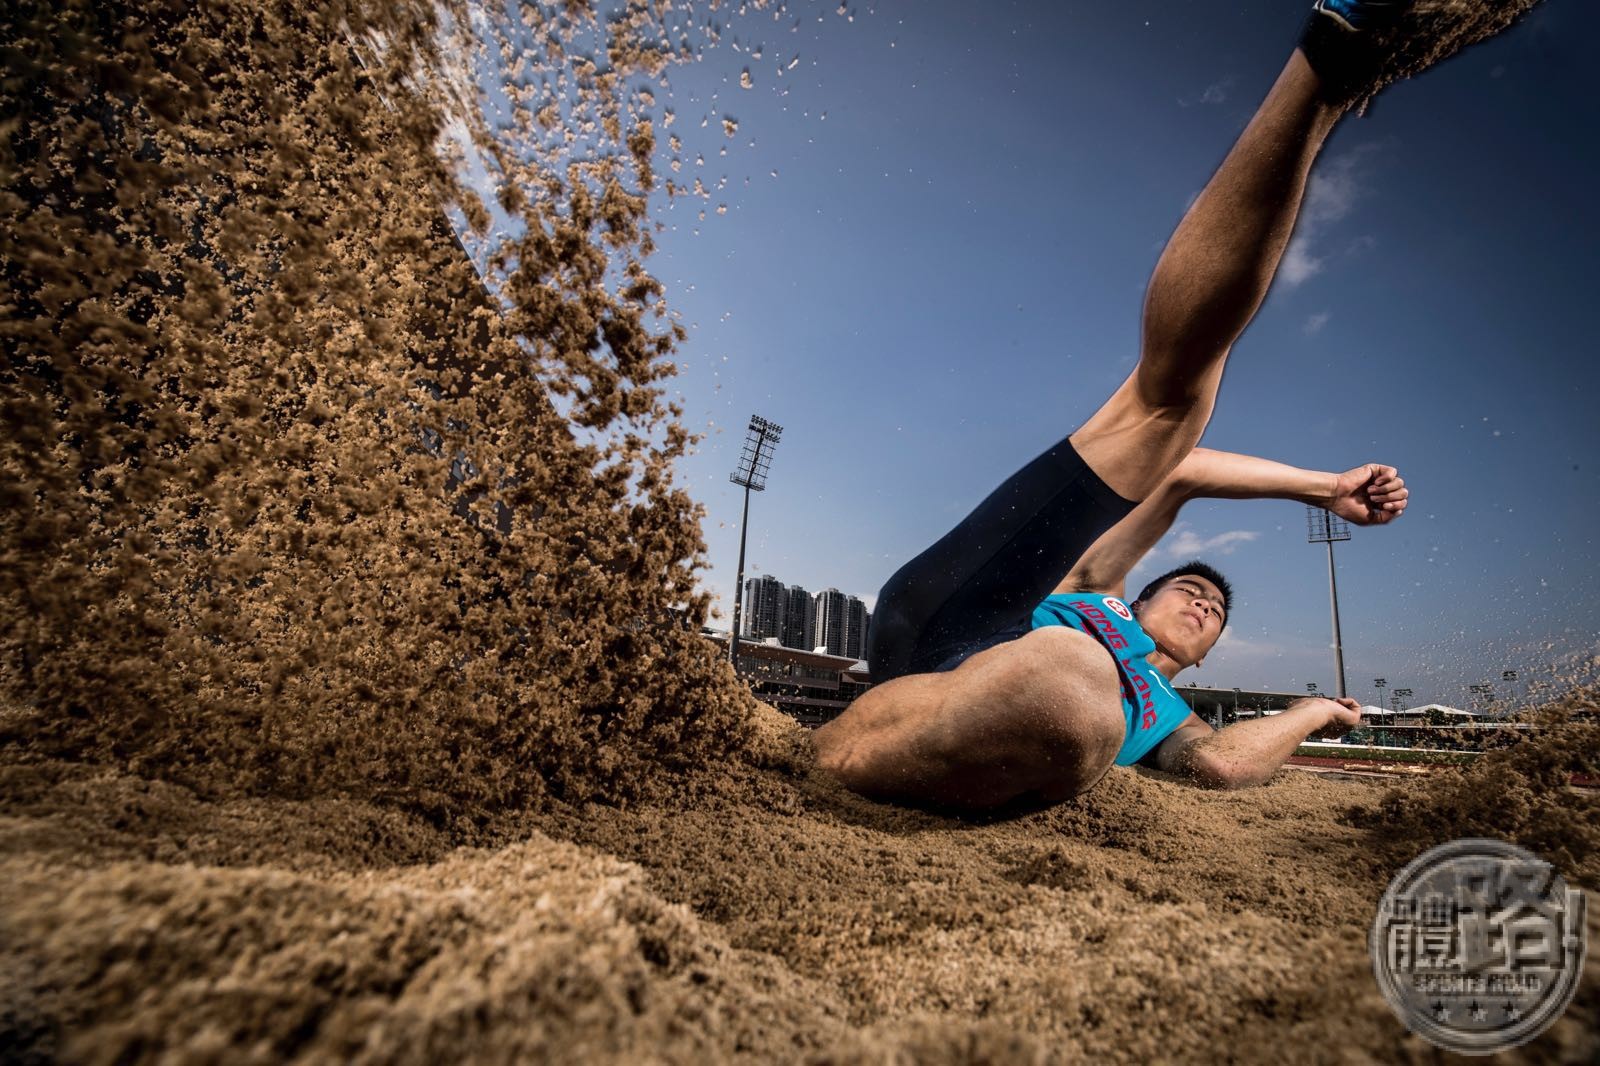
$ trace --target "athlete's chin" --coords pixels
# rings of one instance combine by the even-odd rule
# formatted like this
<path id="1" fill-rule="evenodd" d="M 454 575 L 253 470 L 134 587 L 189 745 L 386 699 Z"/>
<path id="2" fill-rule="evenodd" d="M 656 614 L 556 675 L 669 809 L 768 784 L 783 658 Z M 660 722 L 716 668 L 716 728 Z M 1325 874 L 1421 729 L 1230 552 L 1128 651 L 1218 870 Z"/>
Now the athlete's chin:
<path id="1" fill-rule="evenodd" d="M 1151 637 L 1155 641 L 1157 650 L 1170 661 L 1179 665 L 1179 669 L 1188 669 L 1196 665 L 1203 659 L 1209 648 L 1198 646 L 1193 642 L 1180 639 L 1169 639 L 1150 633 Z"/>
<path id="2" fill-rule="evenodd" d="M 1167 650 L 1167 654 L 1176 662 L 1183 664 L 1184 670 L 1198 665 L 1209 653 L 1215 642 L 1176 639 L 1171 641 L 1162 641 L 1157 646 Z"/>

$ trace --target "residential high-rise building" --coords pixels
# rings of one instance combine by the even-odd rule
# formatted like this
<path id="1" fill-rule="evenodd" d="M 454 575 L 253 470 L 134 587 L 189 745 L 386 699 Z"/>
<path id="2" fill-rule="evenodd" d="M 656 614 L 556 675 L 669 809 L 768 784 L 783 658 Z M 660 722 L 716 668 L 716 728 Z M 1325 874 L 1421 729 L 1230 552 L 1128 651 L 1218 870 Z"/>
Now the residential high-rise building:
<path id="1" fill-rule="evenodd" d="M 783 646 L 810 651 L 814 646 L 815 621 L 812 598 L 806 589 L 796 584 L 787 589 L 787 607 L 781 639 Z"/>
<path id="2" fill-rule="evenodd" d="M 866 641 L 868 622 L 870 616 L 862 600 L 853 595 L 846 598 L 845 624 L 842 655 L 860 659 L 866 656 Z"/>
<path id="3" fill-rule="evenodd" d="M 788 591 L 781 581 L 769 574 L 745 581 L 742 636 L 758 640 L 769 638 L 782 639 L 788 600 Z"/>
<path id="4" fill-rule="evenodd" d="M 815 596 L 814 615 L 815 622 L 813 638 L 815 648 L 825 648 L 828 653 L 834 655 L 844 655 L 848 612 L 847 596 L 835 588 L 827 588 Z"/>

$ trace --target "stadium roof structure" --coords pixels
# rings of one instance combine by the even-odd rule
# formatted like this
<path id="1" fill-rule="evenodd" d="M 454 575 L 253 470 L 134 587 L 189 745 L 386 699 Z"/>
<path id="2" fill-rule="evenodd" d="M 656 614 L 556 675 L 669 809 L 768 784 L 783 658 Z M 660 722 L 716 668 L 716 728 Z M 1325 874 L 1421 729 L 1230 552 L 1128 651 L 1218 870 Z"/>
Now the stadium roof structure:
<path id="1" fill-rule="evenodd" d="M 1240 689 L 1206 686 L 1195 684 L 1181 684 L 1173 687 L 1177 690 L 1199 696 L 1231 700 L 1236 696 L 1242 700 L 1266 697 L 1291 700 L 1305 697 L 1308 693 L 1259 689 Z"/>
<path id="2" fill-rule="evenodd" d="M 792 648 L 782 645 L 773 637 L 762 640 L 740 639 L 740 655 L 812 667 L 837 670 L 841 674 L 866 673 L 866 663 L 854 657 L 832 655 L 823 649 L 809 650 Z M 703 630 L 703 635 L 725 645 L 730 640 L 727 631 L 714 630 Z"/>
<path id="3" fill-rule="evenodd" d="M 1398 713 L 1410 715 L 1425 714 L 1437 712 L 1449 717 L 1457 717 L 1476 718 L 1485 716 L 1482 712 L 1461 709 L 1435 703 L 1405 709 Z"/>

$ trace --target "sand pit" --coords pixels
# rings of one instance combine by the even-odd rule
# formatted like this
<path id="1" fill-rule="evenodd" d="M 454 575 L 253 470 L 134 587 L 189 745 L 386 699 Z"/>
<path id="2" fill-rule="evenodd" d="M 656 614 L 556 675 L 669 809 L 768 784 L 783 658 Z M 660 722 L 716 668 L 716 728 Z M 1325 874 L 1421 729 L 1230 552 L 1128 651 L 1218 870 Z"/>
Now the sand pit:
<path id="1" fill-rule="evenodd" d="M 516 87 L 508 130 L 474 132 L 494 168 L 495 204 L 459 184 L 435 151 L 449 115 L 448 28 L 431 6 L 245 3 L 14 5 L 0 20 L 9 114 L 0 233 L 11 358 L 0 375 L 0 1050 L 6 1061 L 602 1061 L 921 1062 L 1434 1060 L 1390 1013 L 1370 976 L 1365 936 L 1387 879 L 1428 844 L 1476 832 L 1525 843 L 1590 890 L 1600 888 L 1600 805 L 1565 775 L 1597 772 L 1595 727 L 1551 727 L 1545 739 L 1405 788 L 1284 774 L 1248 794 L 1207 794 L 1160 775 L 1118 769 L 1087 797 L 1039 815 L 982 825 L 872 804 L 814 774 L 803 729 L 753 701 L 707 640 L 698 508 L 671 478 L 689 438 L 658 386 L 683 335 L 649 272 L 651 194 L 696 195 L 658 176 L 653 80 L 713 31 L 697 9 L 638 6 L 604 24 L 583 4 L 489 28 L 535 62 Z M 1567 1015 L 1511 1060 L 1582 1062 L 1600 1054 L 1600 990 L 1595 952 Z M 444 222 L 452 210 L 479 230 L 520 219 L 486 254 L 498 307 Z"/>
<path id="2" fill-rule="evenodd" d="M 200 800 L 184 789 L 78 765 L 7 762 L 0 899 L 7 986 L 4 1042 L 21 1061 L 225 1060 L 978 1062 L 1169 1061 L 1433 1061 L 1437 1053 L 1395 1020 L 1373 981 L 1365 943 L 1377 899 L 1397 866 L 1421 849 L 1440 803 L 1499 776 L 1399 790 L 1285 772 L 1263 789 L 1211 794 L 1159 775 L 1120 769 L 1083 800 L 1021 819 L 980 826 L 864 802 L 809 771 L 800 728 L 764 711 L 768 749 L 684 786 L 682 802 L 632 807 L 562 805 L 503 819 L 481 847 L 456 847 L 423 819 L 349 801 Z M 1553 1028 L 1506 1060 L 1584 1063 L 1600 1052 L 1600 963 L 1591 951 L 1577 999 Z M 1600 798 L 1571 792 L 1550 798 L 1513 839 L 1564 814 L 1575 865 L 1562 868 L 1592 890 L 1600 881 Z M 1490 830 L 1462 810 L 1440 835 Z M 1388 811 L 1390 820 L 1363 829 L 1351 807 Z"/>

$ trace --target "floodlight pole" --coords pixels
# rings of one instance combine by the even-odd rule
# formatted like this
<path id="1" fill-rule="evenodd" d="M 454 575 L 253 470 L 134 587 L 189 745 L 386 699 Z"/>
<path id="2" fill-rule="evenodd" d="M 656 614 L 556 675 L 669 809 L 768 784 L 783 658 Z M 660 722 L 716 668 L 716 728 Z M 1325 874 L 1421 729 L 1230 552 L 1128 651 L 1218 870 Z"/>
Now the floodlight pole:
<path id="1" fill-rule="evenodd" d="M 766 478 L 774 450 L 782 434 L 782 427 L 763 418 L 752 415 L 738 469 L 730 477 L 730 481 L 744 487 L 743 511 L 740 528 L 740 547 L 736 579 L 735 598 L 729 645 L 730 661 L 737 672 L 737 652 L 741 623 L 744 576 L 750 495 L 750 491 L 764 491 Z"/>
<path id="2" fill-rule="evenodd" d="M 740 527 L 741 533 L 736 579 L 735 597 L 730 638 L 730 662 L 734 663 L 737 670 L 737 649 L 742 618 L 742 607 L 746 544 L 746 531 L 748 524 L 749 506 L 751 487 L 746 483 L 743 494 L 743 507 Z"/>
<path id="3" fill-rule="evenodd" d="M 1338 697 L 1342 698 L 1347 695 L 1345 672 L 1342 648 L 1342 639 L 1337 594 L 1336 572 L 1332 540 L 1326 542 L 1329 574 L 1333 638 L 1336 664 Z"/>
<path id="4" fill-rule="evenodd" d="M 1322 508 L 1308 504 L 1308 543 L 1325 543 L 1327 547 L 1328 565 L 1332 611 L 1332 627 L 1336 669 L 1338 697 L 1343 698 L 1347 693 L 1337 595 L 1336 572 L 1332 543 L 1339 540 L 1350 540 L 1349 526 L 1341 519 Z"/>

